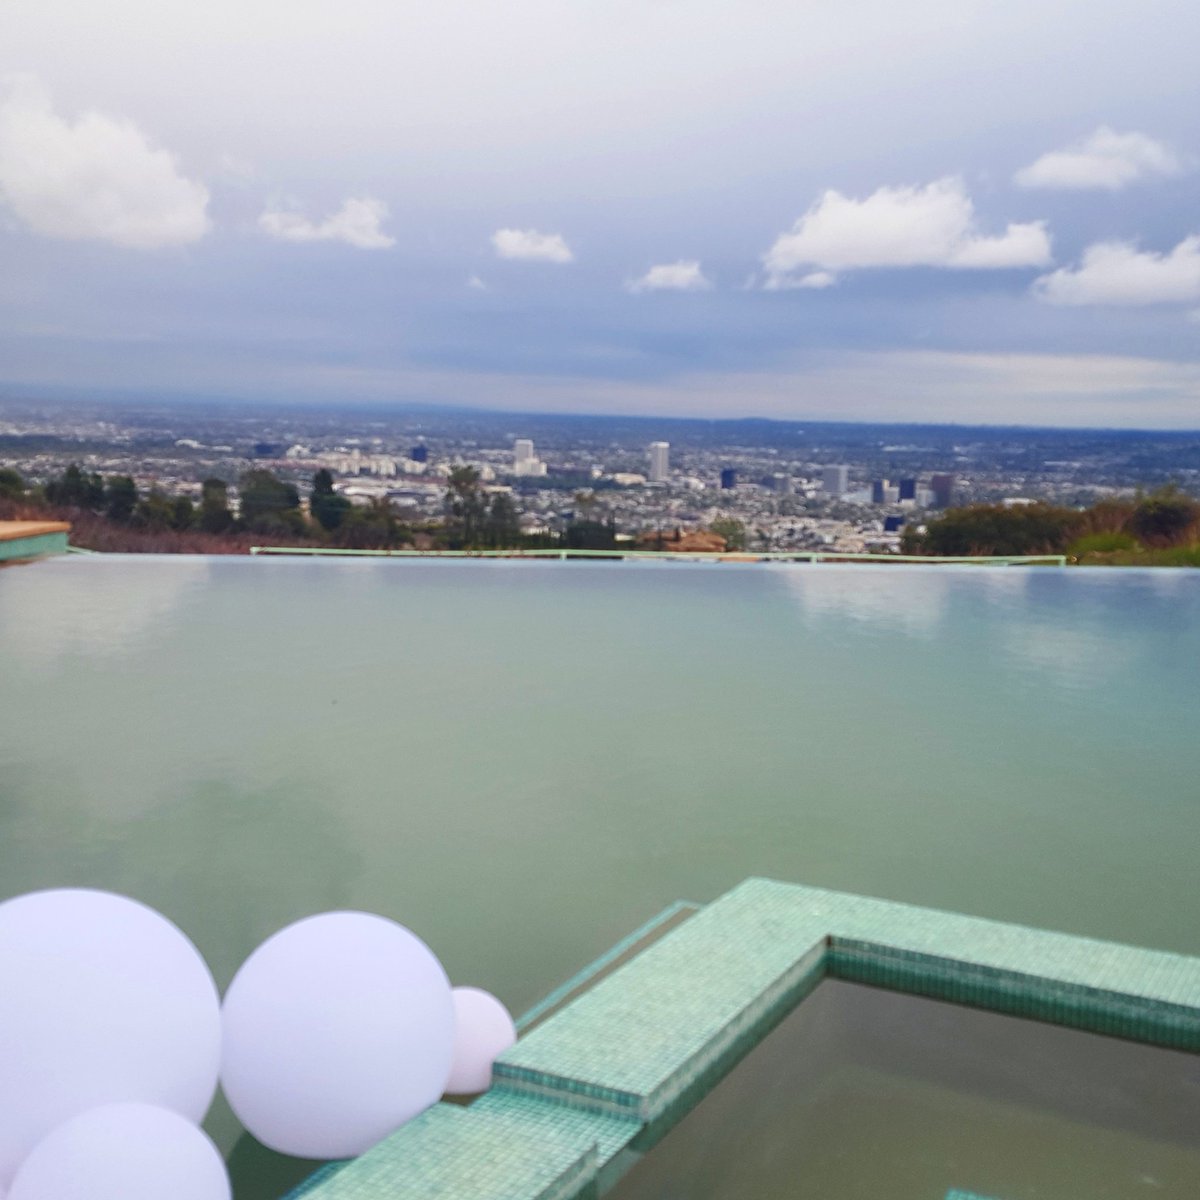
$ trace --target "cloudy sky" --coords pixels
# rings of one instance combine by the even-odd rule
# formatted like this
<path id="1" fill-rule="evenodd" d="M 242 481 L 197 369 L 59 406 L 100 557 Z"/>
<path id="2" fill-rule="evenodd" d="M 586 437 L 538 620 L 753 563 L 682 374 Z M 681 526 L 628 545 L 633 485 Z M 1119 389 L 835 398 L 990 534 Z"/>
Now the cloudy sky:
<path id="1" fill-rule="evenodd" d="M 1200 4 L 1187 0 L 510 0 L 4 0 L 0 8 L 0 382 L 8 394 L 71 386 L 140 394 L 437 403 L 526 410 L 1200 428 Z"/>

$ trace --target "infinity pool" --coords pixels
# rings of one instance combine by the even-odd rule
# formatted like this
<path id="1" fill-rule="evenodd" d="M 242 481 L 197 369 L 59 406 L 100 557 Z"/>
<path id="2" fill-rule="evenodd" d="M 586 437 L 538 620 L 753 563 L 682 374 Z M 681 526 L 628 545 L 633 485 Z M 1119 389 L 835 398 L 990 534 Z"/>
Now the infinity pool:
<path id="1" fill-rule="evenodd" d="M 108 556 L 60 559 L 0 573 L 0 896 L 71 883 L 126 891 L 167 913 L 195 939 L 223 985 L 262 937 L 305 913 L 348 905 L 383 912 L 412 926 L 437 950 L 454 981 L 492 989 L 517 1013 L 673 899 L 708 900 L 753 873 L 1173 950 L 1198 953 L 1200 572 L 1057 569 L 218 559 Z M 241 1172 L 239 1196 L 266 1200 L 270 1169 L 260 1163 Z M 231 1150 L 240 1132 L 226 1111 L 213 1116 L 213 1133 Z"/>

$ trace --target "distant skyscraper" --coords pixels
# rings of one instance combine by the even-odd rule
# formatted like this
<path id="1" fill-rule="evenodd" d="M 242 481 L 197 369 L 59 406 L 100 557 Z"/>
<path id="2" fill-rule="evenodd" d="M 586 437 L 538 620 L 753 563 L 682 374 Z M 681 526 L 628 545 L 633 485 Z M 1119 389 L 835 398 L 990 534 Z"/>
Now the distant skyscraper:
<path id="1" fill-rule="evenodd" d="M 849 489 L 849 467 L 845 465 L 830 465 L 823 468 L 823 487 L 826 492 L 834 495 L 843 496 Z"/>
<path id="2" fill-rule="evenodd" d="M 908 479 L 901 479 L 899 482 L 899 500 L 916 500 L 917 479 L 913 478 Z"/>
<path id="3" fill-rule="evenodd" d="M 547 472 L 547 465 L 537 458 L 532 440 L 526 439 L 516 439 L 514 443 L 513 456 L 514 454 L 513 473 L 519 476 L 545 476 Z"/>
<path id="4" fill-rule="evenodd" d="M 874 504 L 883 504 L 887 502 L 887 494 L 889 485 L 889 481 L 885 479 L 872 481 L 871 499 Z"/>
<path id="5" fill-rule="evenodd" d="M 648 479 L 652 482 L 666 482 L 669 477 L 669 443 L 662 441 L 657 441 L 650 444 L 649 449 L 649 466 Z"/>
<path id="6" fill-rule="evenodd" d="M 727 490 L 734 489 L 737 485 L 737 472 L 735 468 L 723 468 L 720 474 L 720 488 Z"/>
<path id="7" fill-rule="evenodd" d="M 884 532 L 898 532 L 902 530 L 907 518 L 904 515 L 887 515 L 884 520 Z"/>
<path id="8" fill-rule="evenodd" d="M 951 474 L 936 474 L 931 477 L 931 487 L 934 503 L 937 508 L 948 508 L 952 503 L 955 480 L 955 476 Z"/>
<path id="9" fill-rule="evenodd" d="M 428 450 L 426 446 L 422 445 L 416 445 L 411 448 L 409 454 L 410 460 L 419 463 L 428 463 Z"/>

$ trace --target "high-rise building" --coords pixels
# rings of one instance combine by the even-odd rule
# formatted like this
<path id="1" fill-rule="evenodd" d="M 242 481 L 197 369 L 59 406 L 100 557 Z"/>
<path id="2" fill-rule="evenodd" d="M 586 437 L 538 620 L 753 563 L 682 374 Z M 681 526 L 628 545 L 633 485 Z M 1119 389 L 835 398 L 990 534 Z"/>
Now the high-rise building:
<path id="1" fill-rule="evenodd" d="M 720 474 L 720 485 L 721 489 L 729 490 L 737 488 L 737 472 L 735 468 L 723 468 Z"/>
<path id="2" fill-rule="evenodd" d="M 886 504 L 888 499 L 889 481 L 886 479 L 880 479 L 872 482 L 871 493 L 872 503 L 877 504 Z"/>
<path id="3" fill-rule="evenodd" d="M 899 489 L 898 500 L 916 500 L 917 481 L 914 477 L 909 479 L 901 479 L 899 482 Z"/>
<path id="4" fill-rule="evenodd" d="M 514 443 L 513 456 L 513 473 L 518 476 L 545 476 L 547 472 L 547 465 L 536 457 L 533 440 L 525 439 L 516 439 Z"/>
<path id="5" fill-rule="evenodd" d="M 650 482 L 666 482 L 669 477 L 669 443 L 662 441 L 651 442 L 648 449 L 649 459 L 649 465 L 648 478 Z"/>
<path id="6" fill-rule="evenodd" d="M 955 476 L 951 474 L 934 474 L 931 478 L 930 484 L 933 495 L 934 505 L 938 508 L 947 508 L 952 504 L 955 481 Z"/>
<path id="7" fill-rule="evenodd" d="M 823 485 L 824 491 L 833 495 L 842 496 L 849 491 L 849 467 L 845 465 L 828 465 L 823 470 Z"/>
<path id="8" fill-rule="evenodd" d="M 906 523 L 906 516 L 899 514 L 886 516 L 884 520 L 884 533 L 901 531 Z"/>
<path id="9" fill-rule="evenodd" d="M 409 452 L 409 458 L 411 461 L 424 464 L 428 462 L 428 448 L 424 445 L 416 445 L 411 448 Z"/>

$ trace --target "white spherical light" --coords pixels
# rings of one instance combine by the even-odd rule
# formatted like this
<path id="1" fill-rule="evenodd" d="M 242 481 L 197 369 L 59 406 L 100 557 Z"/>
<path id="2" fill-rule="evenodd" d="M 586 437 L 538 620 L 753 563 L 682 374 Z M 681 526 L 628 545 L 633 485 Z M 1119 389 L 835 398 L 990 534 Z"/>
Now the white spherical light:
<path id="1" fill-rule="evenodd" d="M 220 1000 L 210 972 L 192 943 L 167 919 L 133 900 L 103 892 L 68 888 L 29 894 L 0 904 L 0 1187 L 7 1186 L 23 1158 L 53 1129 L 78 1114 L 108 1103 L 135 1101 L 167 1108 L 198 1124 L 210 1106 L 215 1090 L 220 1057 Z"/>
<path id="2" fill-rule="evenodd" d="M 450 1068 L 454 1037 L 454 1009 L 447 975 L 429 948 L 409 930 L 383 917 L 357 912 L 335 912 L 307 918 L 283 929 L 258 947 L 238 972 L 227 993 L 223 1011 L 224 1040 L 221 1079 L 230 1104 L 247 1129 L 263 1144 L 280 1152 L 311 1158 L 355 1157 L 439 1099 Z"/>
<path id="3" fill-rule="evenodd" d="M 514 1044 L 517 1036 L 513 1019 L 503 1004 L 488 992 L 472 987 L 458 987 L 453 990 L 456 1022 L 456 1030 L 453 1060 L 445 1091 L 449 1094 L 475 1094 L 491 1087 L 492 1066 L 497 1056 Z"/>
<path id="4" fill-rule="evenodd" d="M 59 1126 L 38 1143 L 19 1168 L 8 1196 L 9 1200 L 230 1200 L 231 1190 L 226 1168 L 214 1144 L 195 1125 L 172 1111 L 144 1104 L 116 1104 L 93 1109 Z"/>

